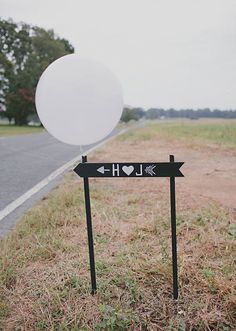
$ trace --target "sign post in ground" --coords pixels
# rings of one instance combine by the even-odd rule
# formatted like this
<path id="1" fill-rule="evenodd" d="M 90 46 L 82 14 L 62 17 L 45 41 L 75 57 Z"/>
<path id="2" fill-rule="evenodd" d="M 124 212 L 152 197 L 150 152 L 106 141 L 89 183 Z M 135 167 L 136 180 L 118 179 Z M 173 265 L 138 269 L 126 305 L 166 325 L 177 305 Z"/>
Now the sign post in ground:
<path id="1" fill-rule="evenodd" d="M 171 177 L 170 178 L 170 198 L 171 218 L 171 226 L 172 246 L 172 262 L 173 282 L 173 295 L 174 299 L 178 299 L 178 276 L 177 255 L 177 244 L 176 223 L 176 203 L 175 182 L 175 177 L 173 176 Z M 170 155 L 170 162 L 173 163 L 174 161 L 174 155 Z"/>
<path id="2" fill-rule="evenodd" d="M 84 187 L 85 205 L 87 225 L 88 244 L 89 248 L 89 256 L 90 266 L 91 280 L 92 294 L 96 294 L 95 293 L 97 289 L 96 282 L 96 274 L 95 265 L 94 250 L 93 237 L 92 222 L 91 209 L 90 198 L 89 185 L 89 181 L 88 177 L 84 177 Z M 85 163 L 87 162 L 87 156 L 82 156 L 82 162 Z"/>

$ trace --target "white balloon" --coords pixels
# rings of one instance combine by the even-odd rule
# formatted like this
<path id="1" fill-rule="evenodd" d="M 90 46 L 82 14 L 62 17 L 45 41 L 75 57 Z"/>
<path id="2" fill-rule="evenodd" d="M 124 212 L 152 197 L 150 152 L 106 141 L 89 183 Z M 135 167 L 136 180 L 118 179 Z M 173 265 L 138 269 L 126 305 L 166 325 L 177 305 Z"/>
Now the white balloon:
<path id="1" fill-rule="evenodd" d="M 42 75 L 38 83 L 36 91 L 36 107 L 39 118 L 44 126 L 54 137 L 63 142 L 74 145 L 86 145 L 100 140 L 109 134 L 117 124 L 121 116 L 123 108 L 123 101 L 121 85 L 113 73 L 105 66 L 97 62 L 90 59 L 82 58 L 77 55 L 73 54 L 64 56 L 55 61 L 49 65 Z"/>

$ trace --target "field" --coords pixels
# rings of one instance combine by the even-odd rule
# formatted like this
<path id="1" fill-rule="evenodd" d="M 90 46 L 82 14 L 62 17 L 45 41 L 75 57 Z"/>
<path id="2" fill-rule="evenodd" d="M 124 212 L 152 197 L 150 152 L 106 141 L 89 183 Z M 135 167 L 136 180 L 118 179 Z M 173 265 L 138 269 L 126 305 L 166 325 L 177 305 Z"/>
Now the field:
<path id="1" fill-rule="evenodd" d="M 218 119 L 214 120 L 195 120 L 191 121 L 184 119 L 173 121 L 158 121 L 148 126 L 147 130 L 144 130 L 142 134 L 142 139 L 149 139 L 149 137 L 160 136 L 168 140 L 175 139 L 179 140 L 184 141 L 185 145 L 198 144 L 203 144 L 204 142 L 210 144 L 214 144 L 220 147 L 236 149 L 236 120 L 222 120 Z M 135 136 L 134 132 L 127 135 Z"/>
<path id="2" fill-rule="evenodd" d="M 235 330 L 236 320 L 235 257 L 236 228 L 235 223 L 236 152 L 235 147 L 236 121 L 179 121 L 163 123 L 152 123 L 147 127 L 130 132 L 113 140 L 88 157 L 91 162 L 117 161 L 130 162 L 168 161 L 169 154 L 174 154 L 177 161 L 185 161 L 182 170 L 186 177 L 176 179 L 177 199 L 177 224 L 180 297 L 177 301 L 172 299 L 172 283 L 169 202 L 169 180 L 164 178 L 90 179 L 98 292 L 93 297 L 90 293 L 90 283 L 87 241 L 82 180 L 72 172 L 67 174 L 62 184 L 25 215 L 11 234 L 0 242 L 0 327 L 4 330 L 59 330 L 63 331 L 108 330 L 166 330 L 170 331 L 199 330 L 217 330 L 228 331 Z"/>
<path id="3" fill-rule="evenodd" d="M 9 136 L 20 135 L 27 134 L 38 133 L 43 131 L 43 129 L 42 127 L 30 126 L 21 126 L 9 125 L 5 125 L 1 124 L 0 127 L 0 137 Z"/>

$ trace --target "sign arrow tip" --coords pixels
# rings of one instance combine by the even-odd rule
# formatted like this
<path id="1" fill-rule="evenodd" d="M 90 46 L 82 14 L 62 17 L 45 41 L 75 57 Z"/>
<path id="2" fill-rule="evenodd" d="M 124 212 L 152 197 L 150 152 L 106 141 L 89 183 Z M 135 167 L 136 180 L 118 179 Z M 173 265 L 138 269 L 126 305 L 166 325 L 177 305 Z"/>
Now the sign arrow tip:
<path id="1" fill-rule="evenodd" d="M 99 168 L 98 167 L 97 171 L 103 174 L 105 173 L 105 167 L 103 166 Z"/>

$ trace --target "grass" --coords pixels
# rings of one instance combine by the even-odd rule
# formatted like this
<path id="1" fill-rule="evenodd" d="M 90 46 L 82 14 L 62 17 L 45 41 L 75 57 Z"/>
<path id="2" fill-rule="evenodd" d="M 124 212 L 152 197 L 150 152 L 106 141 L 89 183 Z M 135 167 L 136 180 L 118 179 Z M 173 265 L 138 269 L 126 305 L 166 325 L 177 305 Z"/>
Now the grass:
<path id="1" fill-rule="evenodd" d="M 0 128 L 0 137 L 9 136 L 22 135 L 36 133 L 42 132 L 44 130 L 42 127 L 30 126 L 24 126 L 6 125 L 2 125 L 1 123 Z"/>
<path id="2" fill-rule="evenodd" d="M 137 139 L 149 140 L 156 137 L 156 138 L 160 137 L 174 141 L 178 140 L 183 141 L 188 145 L 193 144 L 197 145 L 205 143 L 211 143 L 215 145 L 232 149 L 236 148 L 236 120 L 217 120 L 205 121 L 207 120 L 191 121 L 184 120 L 182 121 L 159 122 L 151 125 L 142 131 L 141 138 L 138 132 L 129 132 L 125 135 L 121 136 L 120 139 L 123 140 L 128 139 L 135 140 L 137 134 Z"/>
<path id="3" fill-rule="evenodd" d="M 166 179 L 145 179 L 91 180 L 91 195 L 98 291 L 93 297 L 90 293 L 90 281 L 83 192 L 81 180 L 73 174 L 68 174 L 63 183 L 39 204 L 28 212 L 18 224 L 13 232 L 0 242 L 0 330 L 61 330 L 65 331 L 106 330 L 166 330 L 170 331 L 193 330 L 213 330 L 232 331 L 236 324 L 236 303 L 234 278 L 235 270 L 235 233 L 233 211 L 211 201 L 196 200 L 183 190 L 179 190 L 178 199 L 178 240 L 180 296 L 178 301 L 172 300 L 172 283 L 168 183 Z M 99 162 L 101 158 L 112 159 L 115 152 L 116 158 L 133 159 L 144 158 L 149 147 L 151 156 L 157 149 L 149 139 L 144 142 L 141 149 L 133 140 L 118 140 L 111 142 L 93 156 L 93 160 Z M 141 140 L 149 131 L 145 128 L 134 133 L 136 138 Z M 153 126 L 150 130 L 152 136 Z"/>

